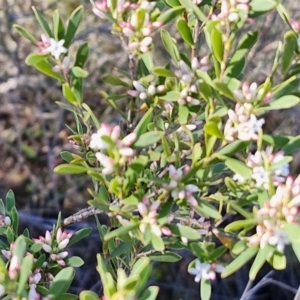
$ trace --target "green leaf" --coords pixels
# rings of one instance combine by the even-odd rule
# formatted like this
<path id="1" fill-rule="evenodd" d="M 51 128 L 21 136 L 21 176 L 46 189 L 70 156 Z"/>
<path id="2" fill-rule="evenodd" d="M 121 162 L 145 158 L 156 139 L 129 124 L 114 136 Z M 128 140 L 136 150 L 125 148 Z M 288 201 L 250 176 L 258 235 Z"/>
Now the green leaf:
<path id="1" fill-rule="evenodd" d="M 87 227 L 85 228 L 83 228 L 79 230 L 72 235 L 68 244 L 68 246 L 70 246 L 85 238 L 86 237 L 91 233 L 92 229 L 93 228 Z"/>
<path id="2" fill-rule="evenodd" d="M 59 15 L 58 10 L 55 10 L 53 13 L 53 31 L 55 40 L 60 41 L 58 40 L 64 39 L 65 29 L 64 30 L 64 25 L 62 21 L 62 20 Z"/>
<path id="3" fill-rule="evenodd" d="M 129 292 L 133 290 L 135 290 L 136 287 L 139 281 L 139 277 L 137 276 L 130 276 L 130 277 L 126 279 L 124 283 L 123 282 L 122 287 L 121 289 Z"/>
<path id="4" fill-rule="evenodd" d="M 173 234 L 183 237 L 187 238 L 190 240 L 199 240 L 201 237 L 201 235 L 197 230 L 187 226 L 181 225 L 175 226 L 177 225 L 170 224 L 169 227 Z"/>
<path id="5" fill-rule="evenodd" d="M 148 255 L 151 261 L 164 262 L 171 262 L 173 263 L 181 260 L 183 258 L 178 254 L 170 251 L 166 251 L 162 254 L 160 253 L 156 253 Z"/>
<path id="6" fill-rule="evenodd" d="M 73 68 L 72 66 L 71 73 L 78 78 L 86 78 L 89 74 L 88 72 L 84 70 L 81 67 L 75 66 Z"/>
<path id="7" fill-rule="evenodd" d="M 292 243 L 293 242 L 300 243 L 300 226 L 298 224 L 294 223 L 287 223 L 287 221 L 284 225 L 284 229 L 285 229 L 288 236 Z"/>
<path id="8" fill-rule="evenodd" d="M 150 121 L 152 120 L 153 116 L 153 107 L 150 107 L 141 119 L 134 130 L 134 131 L 137 135 L 139 137 L 147 131 L 147 127 Z"/>
<path id="9" fill-rule="evenodd" d="M 49 26 L 47 21 L 46 21 L 41 13 L 33 6 L 32 5 L 32 9 L 38 22 L 45 33 L 51 38 L 53 38 L 54 37 Z"/>
<path id="10" fill-rule="evenodd" d="M 271 10 L 275 8 L 277 4 L 277 2 L 272 0 L 263 0 L 265 1 L 257 0 L 252 0 L 250 3 L 250 9 L 251 7 L 250 13 L 250 17 L 256 17 L 262 14 L 266 13 Z"/>
<path id="11" fill-rule="evenodd" d="M 240 230 L 244 228 L 246 228 L 250 226 L 253 226 L 258 222 L 254 219 L 244 219 L 246 220 L 241 220 L 235 221 L 229 224 L 225 227 L 225 231 L 233 231 Z"/>
<path id="12" fill-rule="evenodd" d="M 243 141 L 235 141 L 227 145 L 217 152 L 218 154 L 226 156 L 230 156 L 243 150 L 249 145 L 249 142 Z"/>
<path id="13" fill-rule="evenodd" d="M 280 83 L 274 87 L 272 89 L 272 98 L 275 99 L 275 100 L 287 95 L 293 94 L 293 93 L 298 91 L 299 89 L 300 83 L 300 79 L 296 76 L 294 75 L 286 80 L 286 81 Z M 263 109 L 262 112 L 264 112 Z"/>
<path id="14" fill-rule="evenodd" d="M 283 148 L 289 143 L 290 139 L 289 137 L 281 135 L 274 135 L 264 134 L 263 137 L 263 141 L 274 147 L 281 148 Z M 292 154 L 290 153 L 285 153 L 288 154 Z"/>
<path id="15" fill-rule="evenodd" d="M 131 275 L 140 275 L 146 271 L 149 270 L 150 260 L 148 257 L 143 257 L 139 259 L 134 265 L 131 272 Z"/>
<path id="16" fill-rule="evenodd" d="M 234 254 L 236 256 L 242 253 L 247 247 L 247 242 L 244 240 L 240 240 L 238 241 L 234 244 L 232 249 L 231 250 L 232 254 Z"/>
<path id="17" fill-rule="evenodd" d="M 110 84 L 114 86 L 119 86 L 130 87 L 132 86 L 128 83 L 124 81 L 119 77 L 112 75 L 108 75 L 110 74 L 103 76 L 102 79 L 104 83 Z"/>
<path id="18" fill-rule="evenodd" d="M 66 82 L 62 85 L 62 89 L 63 95 L 69 103 L 72 103 L 70 104 L 76 105 L 77 103 L 77 101 L 68 82 Z"/>
<path id="19" fill-rule="evenodd" d="M 13 207 L 10 211 L 10 215 L 12 223 L 13 229 L 16 232 L 18 232 L 19 222 L 19 215 L 16 207 Z"/>
<path id="20" fill-rule="evenodd" d="M 193 12 L 198 18 L 201 22 L 207 22 L 207 19 L 205 15 L 198 6 L 193 3 L 192 1 L 188 0 L 179 0 L 182 6 L 189 10 L 193 11 Z"/>
<path id="21" fill-rule="evenodd" d="M 141 172 L 146 166 L 149 160 L 148 156 L 142 155 L 140 155 L 130 163 L 129 168 L 135 171 L 136 172 Z M 133 196 L 135 195 L 130 195 Z"/>
<path id="22" fill-rule="evenodd" d="M 177 17 L 182 14 L 182 13 L 185 9 L 184 8 L 179 6 L 180 7 L 175 7 L 167 10 L 160 14 L 156 21 L 162 21 L 164 25 L 165 24 L 169 23 L 169 22 Z M 180 3 L 179 4 L 180 6 Z"/>
<path id="23" fill-rule="evenodd" d="M 179 62 L 181 60 L 179 51 L 178 49 L 176 40 L 173 39 L 168 31 L 167 31 L 163 29 L 161 31 L 161 39 L 164 45 L 164 46 L 172 58 L 175 62 Z"/>
<path id="24" fill-rule="evenodd" d="M 167 94 L 161 97 L 160 98 L 167 101 L 171 101 L 176 102 L 183 97 L 181 95 L 179 92 L 175 91 L 170 91 L 166 93 Z"/>
<path id="25" fill-rule="evenodd" d="M 58 174 L 77 174 L 86 173 L 88 169 L 86 167 L 78 165 L 65 164 L 61 164 L 54 168 L 54 172 Z"/>
<path id="26" fill-rule="evenodd" d="M 189 108 L 187 107 L 188 106 L 180 105 L 178 109 L 178 112 L 179 122 L 182 126 L 183 125 L 187 124 L 189 115 Z"/>
<path id="27" fill-rule="evenodd" d="M 63 293 L 55 297 L 55 300 L 77 300 L 78 298 L 78 296 L 73 294 L 67 293 Z M 92 300 L 91 298 L 90 300 Z"/>
<path id="28" fill-rule="evenodd" d="M 54 278 L 51 284 L 48 292 L 47 295 L 51 297 L 55 298 L 55 296 L 66 292 L 70 286 L 75 275 L 75 272 L 73 268 L 71 267 L 67 267 L 63 269 L 54 277 Z"/>
<path id="29" fill-rule="evenodd" d="M 267 258 L 267 260 L 271 265 L 274 269 L 278 270 L 282 270 L 286 269 L 287 264 L 287 260 L 285 255 L 284 254 L 277 251 L 275 251 L 272 256 L 271 258 Z"/>
<path id="30" fill-rule="evenodd" d="M 207 218 L 212 218 L 217 220 L 221 219 L 221 215 L 220 214 L 214 206 L 206 201 L 200 200 L 199 203 L 199 205 L 192 208 L 198 213 L 198 214 Z"/>
<path id="31" fill-rule="evenodd" d="M 171 7 L 181 6 L 180 2 L 178 1 L 180 0 L 166 0 L 167 5 L 169 5 Z"/>
<path id="32" fill-rule="evenodd" d="M 86 42 L 81 45 L 80 46 L 77 51 L 76 56 L 75 63 L 74 65 L 79 67 L 82 68 L 83 68 L 88 58 L 89 54 L 89 47 L 87 42 Z"/>
<path id="33" fill-rule="evenodd" d="M 71 267 L 81 267 L 84 263 L 84 262 L 80 257 L 76 256 L 72 256 L 72 257 L 66 259 L 67 265 Z"/>
<path id="34" fill-rule="evenodd" d="M 165 250 L 165 246 L 163 241 L 161 237 L 154 234 L 151 234 L 151 242 L 153 246 L 153 248 L 157 251 L 163 251 Z"/>
<path id="35" fill-rule="evenodd" d="M 229 99 L 230 99 L 236 102 L 236 100 L 234 94 L 232 92 L 225 83 L 219 82 L 215 82 L 214 85 L 217 90 L 218 91 L 219 91 L 221 95 L 223 95 Z"/>
<path id="36" fill-rule="evenodd" d="M 227 277 L 232 274 L 243 266 L 258 252 L 259 248 L 258 246 L 252 246 L 250 247 L 249 247 L 236 258 L 228 265 L 226 266 L 224 271 L 222 272 L 221 277 L 223 278 Z"/>
<path id="37" fill-rule="evenodd" d="M 68 162 L 72 161 L 73 159 L 72 153 L 68 151 L 62 151 L 60 154 L 62 158 L 63 159 Z"/>
<path id="38" fill-rule="evenodd" d="M 176 76 L 173 72 L 165 68 L 160 67 L 156 67 L 152 69 L 152 72 L 156 75 L 162 77 L 168 77 L 175 78 Z"/>
<path id="39" fill-rule="evenodd" d="M 213 121 L 208 121 L 204 126 L 204 130 L 208 135 L 212 136 L 216 136 L 216 137 L 221 139 L 223 138 L 223 134 L 222 133 L 218 127 L 217 123 Z"/>
<path id="40" fill-rule="evenodd" d="M 213 30 L 212 28 L 211 35 L 212 49 L 213 53 L 218 61 L 221 62 L 223 61 L 224 53 L 224 44 L 222 39 L 222 35 L 220 31 L 218 29 L 214 28 Z"/>
<path id="41" fill-rule="evenodd" d="M 161 139 L 161 135 L 164 133 L 160 131 L 151 131 L 145 133 L 140 136 L 139 136 L 138 140 L 134 143 L 133 147 L 136 148 L 144 148 L 152 145 L 156 143 Z"/>
<path id="42" fill-rule="evenodd" d="M 79 300 L 99 300 L 99 295 L 98 295 L 92 291 L 82 291 L 79 295 Z"/>
<path id="43" fill-rule="evenodd" d="M 129 242 L 122 242 L 110 253 L 109 258 L 110 259 L 112 259 L 116 257 L 120 257 L 125 254 L 125 255 L 131 251 L 133 246 L 132 242 L 131 241 Z"/>
<path id="44" fill-rule="evenodd" d="M 300 135 L 293 137 L 282 149 L 286 155 L 292 154 L 294 152 L 299 150 L 300 146 Z"/>
<path id="45" fill-rule="evenodd" d="M 289 31 L 285 33 L 284 38 L 285 39 L 284 46 L 283 50 L 282 57 L 281 71 L 283 75 L 285 75 L 289 69 L 292 62 L 294 58 L 294 54 L 296 49 L 298 49 L 298 45 L 297 38 L 296 34 L 292 31 Z"/>
<path id="46" fill-rule="evenodd" d="M 208 279 L 201 278 L 200 290 L 200 294 L 201 300 L 210 300 L 211 298 L 211 281 Z"/>
<path id="47" fill-rule="evenodd" d="M 9 213 L 15 206 L 15 197 L 14 193 L 11 189 L 7 192 L 6 197 L 6 208 Z"/>
<path id="48" fill-rule="evenodd" d="M 267 111 L 274 110 L 287 109 L 295 106 L 299 104 L 300 102 L 300 98 L 296 96 L 292 95 L 286 95 L 269 103 L 267 106 L 262 107 L 257 111 L 260 113 Z"/>
<path id="49" fill-rule="evenodd" d="M 257 41 L 258 37 L 258 31 L 250 31 L 244 35 L 240 41 L 235 52 L 230 60 L 228 67 L 226 70 L 226 73 L 229 74 L 229 77 L 233 77 L 238 78 L 238 77 L 241 73 L 243 69 L 245 64 L 245 60 L 246 56 L 251 49 Z"/>
<path id="50" fill-rule="evenodd" d="M 299 262 L 300 262 L 300 242 L 295 242 L 291 241 L 291 244 L 294 252 Z"/>
<path id="51" fill-rule="evenodd" d="M 27 282 L 32 270 L 33 264 L 33 255 L 29 254 L 31 255 L 26 255 L 23 259 L 21 265 L 20 277 L 19 277 L 17 293 L 19 295 L 21 294 Z"/>
<path id="52" fill-rule="evenodd" d="M 187 24 L 183 19 L 179 19 L 176 24 L 176 27 L 181 36 L 185 42 L 191 46 L 194 46 L 194 42 L 190 27 Z"/>
<path id="53" fill-rule="evenodd" d="M 157 297 L 159 290 L 160 289 L 156 286 L 150 286 L 152 287 L 148 287 L 144 292 L 140 298 L 139 296 L 139 300 L 155 300 Z"/>
<path id="54" fill-rule="evenodd" d="M 14 23 L 13 28 L 17 30 L 20 35 L 22 35 L 22 36 L 30 41 L 35 44 L 37 43 L 37 39 L 31 34 L 23 27 L 17 24 L 15 24 Z"/>
<path id="55" fill-rule="evenodd" d="M 249 277 L 252 281 L 256 278 L 257 274 L 262 267 L 266 261 L 268 256 L 271 256 L 274 250 L 270 245 L 267 245 L 262 248 L 260 248 L 253 263 L 249 272 Z"/>
<path id="56" fill-rule="evenodd" d="M 149 69 L 150 71 L 153 67 L 154 66 L 151 52 L 150 51 L 145 53 L 144 53 L 140 55 L 141 60 L 140 59 L 138 67 L 142 67 L 143 71 L 140 73 L 143 76 L 149 75 Z M 141 61 L 142 63 L 140 66 Z"/>
<path id="57" fill-rule="evenodd" d="M 247 179 L 251 178 L 252 174 L 252 170 L 244 163 L 236 159 L 231 158 L 227 158 L 225 161 L 225 165 L 235 173 L 236 173 L 242 176 L 246 179 Z"/>
<path id="58" fill-rule="evenodd" d="M 43 245 L 42 243 L 37 243 L 33 244 L 30 248 L 30 249 L 33 253 L 37 253 L 38 252 L 42 249 Z"/>
<path id="59" fill-rule="evenodd" d="M 17 256 L 20 263 L 23 260 L 26 249 L 26 245 L 27 246 L 25 237 L 22 235 L 20 235 L 16 240 L 14 245 L 13 252 L 13 256 Z"/>
<path id="60" fill-rule="evenodd" d="M 80 104 L 82 103 L 83 97 L 83 82 L 82 78 L 73 77 L 72 80 L 72 90 L 77 102 Z"/>
<path id="61" fill-rule="evenodd" d="M 109 232 L 105 234 L 104 239 L 104 241 L 108 241 L 114 238 L 123 236 L 124 235 L 135 229 L 140 225 L 137 224 L 134 224 L 123 227 L 120 227 L 117 229 Z"/>
<path id="62" fill-rule="evenodd" d="M 65 80 L 62 75 L 52 70 L 53 66 L 47 61 L 47 57 L 39 54 L 31 54 L 26 58 L 25 63 L 30 66 L 33 66 L 42 73 L 48 76 L 56 79 L 60 81 L 60 82 L 64 82 Z"/>
<path id="63" fill-rule="evenodd" d="M 68 48 L 70 45 L 73 39 L 81 21 L 83 13 L 83 6 L 81 5 L 73 11 L 69 19 L 69 20 L 65 36 L 65 40 L 64 47 Z"/>
<path id="64" fill-rule="evenodd" d="M 82 108 L 84 108 L 88 113 L 93 121 L 94 124 L 96 128 L 99 128 L 100 126 L 100 124 L 97 117 L 95 115 L 91 109 L 86 103 L 82 103 Z"/>

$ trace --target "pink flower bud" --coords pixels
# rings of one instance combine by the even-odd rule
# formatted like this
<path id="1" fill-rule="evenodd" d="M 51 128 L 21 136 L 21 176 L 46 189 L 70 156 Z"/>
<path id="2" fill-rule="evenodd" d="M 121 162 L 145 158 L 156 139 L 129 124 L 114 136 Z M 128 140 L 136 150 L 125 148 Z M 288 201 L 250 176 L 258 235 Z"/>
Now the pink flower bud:
<path id="1" fill-rule="evenodd" d="M 131 146 L 133 144 L 137 137 L 137 134 L 134 132 L 131 133 L 127 135 L 127 136 L 123 138 L 122 143 L 125 146 Z"/>

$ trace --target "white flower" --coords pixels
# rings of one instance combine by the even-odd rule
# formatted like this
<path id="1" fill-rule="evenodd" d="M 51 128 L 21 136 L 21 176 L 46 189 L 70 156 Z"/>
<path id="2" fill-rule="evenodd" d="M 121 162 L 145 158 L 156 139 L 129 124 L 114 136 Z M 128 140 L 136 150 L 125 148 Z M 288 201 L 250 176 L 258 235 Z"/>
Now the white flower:
<path id="1" fill-rule="evenodd" d="M 284 230 L 276 229 L 275 229 L 272 236 L 270 237 L 269 238 L 268 243 L 271 245 L 276 246 L 276 247 L 279 252 L 283 252 L 286 244 L 287 245 L 290 244 L 290 241 L 288 237 L 286 232 Z"/>
<path id="2" fill-rule="evenodd" d="M 95 154 L 97 159 L 104 168 L 102 171 L 102 172 L 104 175 L 108 175 L 112 173 L 114 169 L 114 163 L 113 159 L 106 155 L 100 152 L 98 152 Z"/>
<path id="3" fill-rule="evenodd" d="M 194 268 L 190 268 L 188 271 L 191 275 L 195 275 L 195 282 L 200 282 L 200 281 L 202 278 L 208 280 L 206 279 L 214 280 L 216 277 L 216 272 L 221 273 L 224 269 L 224 267 L 220 265 L 216 264 L 212 264 L 202 263 L 198 260 L 196 260 Z"/>
<path id="4" fill-rule="evenodd" d="M 111 126 L 105 123 L 102 123 L 100 128 L 98 129 L 97 133 L 95 133 L 91 135 L 90 148 L 94 150 L 104 150 L 110 148 L 110 144 L 103 140 L 102 137 L 106 136 L 111 138 L 114 142 L 115 141 L 119 138 L 120 132 L 120 128 L 118 125 L 113 128 L 109 127 Z"/>
<path id="5" fill-rule="evenodd" d="M 265 170 L 265 168 L 261 166 L 258 166 L 253 168 L 253 172 L 252 177 L 256 183 L 257 188 L 258 187 L 262 186 L 266 186 L 267 187 L 269 183 L 269 172 Z"/>
<path id="6" fill-rule="evenodd" d="M 239 139 L 243 141 L 256 140 L 257 138 L 257 134 L 262 127 L 266 120 L 262 119 L 257 120 L 256 116 L 253 114 L 250 115 L 250 121 L 241 123 L 237 126 L 238 138 Z"/>
<path id="7" fill-rule="evenodd" d="M 56 41 L 55 39 L 51 38 L 50 39 L 50 46 L 43 50 L 43 53 L 49 53 L 57 60 L 59 59 L 60 55 L 67 52 L 68 51 L 67 48 L 63 47 L 65 40 Z"/>

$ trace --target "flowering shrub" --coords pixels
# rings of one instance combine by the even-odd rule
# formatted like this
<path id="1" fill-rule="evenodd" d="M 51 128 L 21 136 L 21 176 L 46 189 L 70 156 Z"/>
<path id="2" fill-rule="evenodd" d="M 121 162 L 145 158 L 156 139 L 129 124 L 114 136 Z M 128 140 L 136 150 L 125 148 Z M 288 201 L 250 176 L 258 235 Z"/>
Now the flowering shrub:
<path id="1" fill-rule="evenodd" d="M 89 55 L 88 44 L 84 43 L 77 48 L 75 57 L 71 57 L 69 51 L 83 15 L 82 5 L 73 11 L 66 26 L 58 12 L 54 12 L 52 30 L 42 13 L 32 8 L 43 32 L 39 39 L 17 24 L 14 28 L 37 46 L 36 52 L 26 57 L 26 63 L 58 81 L 67 102 L 58 103 L 74 113 L 76 124 L 69 138 L 75 153 L 65 151 L 60 154 L 67 163 L 56 166 L 55 171 L 60 174 L 85 174 L 91 178 L 93 189 L 88 189 L 92 199 L 86 202 L 91 207 L 64 220 L 59 219 L 52 232 L 47 231 L 44 237 L 32 240 L 27 232 L 17 236 L 18 219 L 12 193 L 8 193 L 5 206 L 1 203 L 1 234 L 7 237 L 7 244 L 1 243 L 2 250 L 0 292 L 10 299 L 67 299 L 76 299 L 75 295 L 66 294 L 74 274 L 73 268 L 82 264 L 79 258 L 69 258 L 65 247 L 88 234 L 88 229 L 73 234 L 61 228 L 92 214 L 104 213 L 110 218 L 110 226 L 98 225 L 104 251 L 98 255 L 98 269 L 104 290 L 101 295 L 85 290 L 78 297 L 83 299 L 156 299 L 159 287 L 146 287 L 151 261 L 176 262 L 182 258 L 174 249 L 186 249 L 196 256 L 186 271 L 195 276 L 195 281 L 200 283 L 202 299 L 210 299 L 212 282 L 220 272 L 222 279 L 230 275 L 254 258 L 248 277 L 253 281 L 266 260 L 274 269 L 280 270 L 286 267 L 285 248 L 290 245 L 300 261 L 299 178 L 288 173 L 291 154 L 298 149 L 299 137 L 280 137 L 264 132 L 264 112 L 294 107 L 300 103 L 296 85 L 299 68 L 299 23 L 291 19 L 282 5 L 274 0 L 222 0 L 218 10 L 213 0 L 196 1 L 186 0 L 146 1 L 104 0 L 92 2 L 92 9 L 96 16 L 112 24 L 112 33 L 118 36 L 128 57 L 128 69 L 101 77 L 105 83 L 123 88 L 123 93 L 116 94 L 101 93 L 105 101 L 118 112 L 122 120 L 119 125 L 102 123 L 84 100 L 84 81 L 88 76 L 85 64 Z M 258 38 L 259 32 L 250 28 L 256 19 L 274 9 L 277 10 L 290 29 L 279 43 L 272 70 L 262 83 L 248 83 L 244 74 L 248 55 Z M 164 66 L 157 65 L 157 32 L 168 56 Z M 222 243 L 221 230 L 227 232 L 227 241 L 222 244 L 211 238 L 214 234 Z M 222 257 L 227 251 L 232 255 L 232 262 L 222 264 Z M 175 24 L 173 34 L 166 30 L 168 23 Z M 122 111 L 119 105 L 121 99 L 126 102 L 126 111 Z"/>

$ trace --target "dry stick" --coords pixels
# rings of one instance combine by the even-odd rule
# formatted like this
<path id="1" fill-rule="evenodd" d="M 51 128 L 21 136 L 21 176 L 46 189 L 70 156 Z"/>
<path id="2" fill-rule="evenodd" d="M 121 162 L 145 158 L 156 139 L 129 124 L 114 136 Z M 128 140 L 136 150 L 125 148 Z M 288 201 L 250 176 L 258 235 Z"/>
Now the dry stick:
<path id="1" fill-rule="evenodd" d="M 66 227 L 74 223 L 77 223 L 82 221 L 82 220 L 94 215 L 105 213 L 104 211 L 97 209 L 93 207 L 87 207 L 68 217 L 62 221 L 62 227 Z"/>

